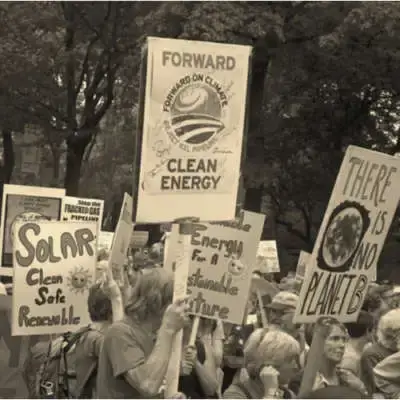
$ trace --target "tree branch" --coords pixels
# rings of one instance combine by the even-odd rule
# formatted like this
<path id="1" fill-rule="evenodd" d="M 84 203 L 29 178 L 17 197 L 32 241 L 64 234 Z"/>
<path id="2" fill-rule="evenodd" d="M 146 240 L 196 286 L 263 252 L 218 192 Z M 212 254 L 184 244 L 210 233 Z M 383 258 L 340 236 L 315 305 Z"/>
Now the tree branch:
<path id="1" fill-rule="evenodd" d="M 75 57 L 73 53 L 75 43 L 74 8 L 72 3 L 63 3 L 64 13 L 66 21 L 65 42 L 65 49 L 68 56 L 65 68 L 66 81 L 67 85 L 67 115 L 68 125 L 71 132 L 75 131 L 77 129 L 76 110 L 75 83 Z"/>
<path id="2" fill-rule="evenodd" d="M 87 47 L 85 57 L 83 61 L 82 66 L 81 73 L 76 87 L 75 94 L 75 102 L 81 90 L 85 75 L 86 76 L 88 76 L 89 68 L 89 60 L 91 52 L 92 49 L 94 45 L 98 40 L 98 36 L 94 36 L 90 41 Z"/>
<path id="3" fill-rule="evenodd" d="M 308 245 L 309 243 L 305 234 L 298 229 L 294 227 L 293 223 L 290 222 L 277 217 L 275 220 L 276 223 L 285 227 L 288 232 L 299 238 L 303 241 Z"/>
<path id="4" fill-rule="evenodd" d="M 96 131 L 92 136 L 91 142 L 90 143 L 85 153 L 84 159 L 83 162 L 86 163 L 88 162 L 93 149 L 96 143 L 97 135 L 97 129 Z"/>
<path id="5" fill-rule="evenodd" d="M 104 77 L 106 76 L 107 81 L 106 86 L 106 92 L 103 103 L 97 111 L 93 110 L 90 118 L 84 121 L 86 125 L 91 127 L 97 126 L 100 121 L 103 117 L 108 109 L 111 105 L 114 97 L 113 92 L 114 92 L 115 76 L 118 66 L 112 63 L 115 62 L 114 55 L 116 54 L 117 38 L 117 32 L 118 14 L 117 9 L 118 8 L 114 7 L 114 18 L 110 41 L 108 48 L 102 53 L 107 53 L 108 57 L 107 62 L 107 67 L 106 71 L 103 76 Z M 92 96 L 92 104 L 94 105 Z"/>
<path id="6" fill-rule="evenodd" d="M 60 110 L 53 106 L 45 103 L 36 96 L 29 97 L 25 94 L 21 92 L 16 89 L 13 97 L 9 99 L 9 105 L 17 109 L 23 110 L 28 113 L 32 114 L 33 113 L 44 116 L 44 114 L 39 112 L 37 107 L 32 106 L 34 105 L 38 105 L 43 109 L 48 111 L 50 116 L 55 117 L 60 121 L 67 123 L 67 120 Z M 17 104 L 20 103 L 21 105 Z"/>
<path id="7" fill-rule="evenodd" d="M 312 243 L 311 230 L 311 221 L 310 214 L 304 206 L 296 202 L 295 201 L 296 206 L 299 210 L 302 216 L 303 216 L 305 227 L 305 237 L 307 238 L 306 242 L 310 247 Z"/>

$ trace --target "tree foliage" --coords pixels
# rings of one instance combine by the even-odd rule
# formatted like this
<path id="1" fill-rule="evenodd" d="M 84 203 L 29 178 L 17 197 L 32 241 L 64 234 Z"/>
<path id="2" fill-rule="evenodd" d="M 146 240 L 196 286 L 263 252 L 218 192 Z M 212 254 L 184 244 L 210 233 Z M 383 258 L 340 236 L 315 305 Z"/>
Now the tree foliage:
<path id="1" fill-rule="evenodd" d="M 37 139 L 47 145 L 58 162 L 64 150 L 62 144 L 66 144 L 66 171 L 64 183 L 70 195 L 78 193 L 79 180 L 82 175 L 81 194 L 106 198 L 110 211 L 122 189 L 130 186 L 133 137 L 136 133 L 135 115 L 138 99 L 138 75 L 142 45 L 147 35 L 251 45 L 253 49 L 249 123 L 244 170 L 247 209 L 260 210 L 262 196 L 269 196 L 269 213 L 278 224 L 279 230 L 299 239 L 299 246 L 311 250 L 346 146 L 354 144 L 394 154 L 400 151 L 399 110 L 400 6 L 397 2 L 303 2 L 105 2 L 101 3 L 3 2 L 0 7 L 2 45 L 0 52 L 3 62 L 0 71 L 0 124 L 7 163 L 13 163 L 11 134 L 21 134 L 26 123 L 40 125 L 42 134 Z"/>

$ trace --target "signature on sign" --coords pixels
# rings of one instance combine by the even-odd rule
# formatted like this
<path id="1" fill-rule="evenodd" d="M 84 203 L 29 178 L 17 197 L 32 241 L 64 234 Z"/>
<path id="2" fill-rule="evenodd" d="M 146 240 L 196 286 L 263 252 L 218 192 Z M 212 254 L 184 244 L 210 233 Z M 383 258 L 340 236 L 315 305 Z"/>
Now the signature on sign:
<path id="1" fill-rule="evenodd" d="M 160 158 L 165 157 L 170 155 L 171 145 L 166 145 L 164 141 L 160 140 L 159 140 L 155 142 L 152 148 L 158 158 Z"/>
<path id="2" fill-rule="evenodd" d="M 151 170 L 147 172 L 147 176 L 151 178 L 153 178 L 159 174 L 164 166 L 168 161 L 168 158 L 167 158 L 170 154 L 171 150 L 171 146 L 166 145 L 162 140 L 159 140 L 154 143 L 152 149 L 157 157 L 162 160 L 156 163 L 156 164 Z"/>
<path id="3" fill-rule="evenodd" d="M 213 153 L 216 154 L 231 154 L 234 153 L 230 150 L 222 149 L 220 149 L 217 147 L 213 149 Z"/>

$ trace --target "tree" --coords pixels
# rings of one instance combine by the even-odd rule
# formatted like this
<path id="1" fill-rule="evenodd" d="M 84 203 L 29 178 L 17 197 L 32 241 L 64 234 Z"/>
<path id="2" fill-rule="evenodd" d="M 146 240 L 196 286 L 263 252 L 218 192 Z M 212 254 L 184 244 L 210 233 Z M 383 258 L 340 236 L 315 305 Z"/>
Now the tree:
<path id="1" fill-rule="evenodd" d="M 113 102 L 114 96 L 114 88 L 118 70 L 124 62 L 136 48 L 136 41 L 142 35 L 133 20 L 155 6 L 136 3 L 56 3 L 43 2 L 35 4 L 33 11 L 29 5 L 22 3 L 5 3 L 2 9 L 5 19 L 4 35 L 8 43 L 2 50 L 2 54 L 7 61 L 1 86 L 6 88 L 10 78 L 14 78 L 17 84 L 7 91 L 3 101 L 12 107 L 14 117 L 17 110 L 21 111 L 29 122 L 33 122 L 42 126 L 53 150 L 59 154 L 61 144 L 65 141 L 67 146 L 67 152 L 65 184 L 68 194 L 76 195 L 78 191 L 82 162 L 90 143 L 95 140 L 100 122 Z M 135 64 L 130 66 L 135 72 Z"/>

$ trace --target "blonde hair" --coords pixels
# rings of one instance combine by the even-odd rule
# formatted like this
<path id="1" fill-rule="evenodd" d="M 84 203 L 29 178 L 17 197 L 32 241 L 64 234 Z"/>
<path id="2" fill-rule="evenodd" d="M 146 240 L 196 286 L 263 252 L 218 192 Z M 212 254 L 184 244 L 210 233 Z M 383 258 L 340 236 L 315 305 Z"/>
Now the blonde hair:
<path id="1" fill-rule="evenodd" d="M 171 304 L 173 296 L 173 275 L 164 269 L 160 268 L 153 268 L 139 275 L 135 284 L 130 291 L 129 296 L 126 300 L 125 309 L 126 314 L 140 321 L 145 321 L 150 318 L 157 317 L 161 318 L 167 306 Z"/>
<path id="2" fill-rule="evenodd" d="M 246 343 L 244 350 L 244 364 L 250 377 L 253 379 L 258 376 L 262 367 L 269 364 L 278 367 L 284 364 L 294 357 L 299 357 L 301 352 L 300 343 L 290 335 L 278 329 L 256 329 L 250 336 Z"/>
<path id="3" fill-rule="evenodd" d="M 385 347 L 391 349 L 397 344 L 393 342 L 396 338 L 396 337 L 400 332 L 400 307 L 389 311 L 383 315 L 380 319 L 378 323 L 377 330 L 377 334 L 376 332 L 378 342 Z"/>

